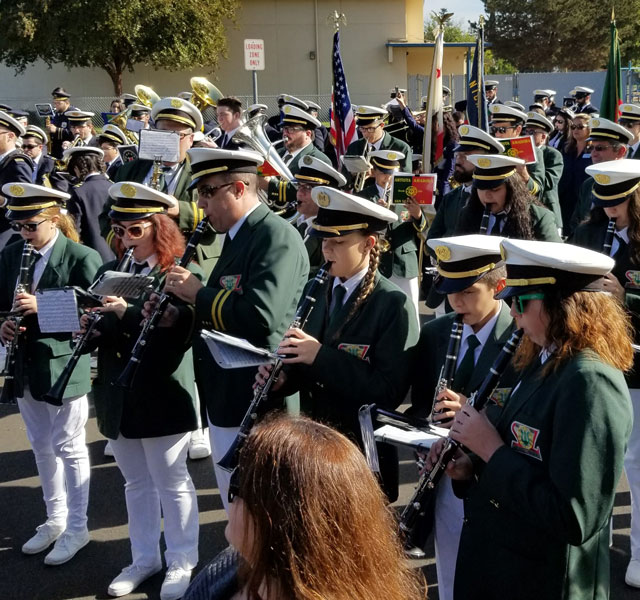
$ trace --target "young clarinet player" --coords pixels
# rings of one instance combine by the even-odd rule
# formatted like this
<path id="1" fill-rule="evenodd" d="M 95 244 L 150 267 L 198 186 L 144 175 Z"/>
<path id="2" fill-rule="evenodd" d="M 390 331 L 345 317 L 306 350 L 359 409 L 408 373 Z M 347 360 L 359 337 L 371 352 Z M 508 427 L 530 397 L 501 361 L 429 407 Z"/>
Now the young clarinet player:
<path id="1" fill-rule="evenodd" d="M 501 266 L 500 243 L 503 238 L 474 234 L 470 235 L 429 240 L 428 244 L 438 258 L 437 275 L 434 282 L 437 292 L 446 295 L 454 311 L 428 323 L 422 328 L 416 354 L 417 367 L 412 382 L 412 414 L 427 418 L 433 411 L 434 419 L 447 425 L 472 392 L 478 388 L 498 354 L 513 331 L 514 324 L 507 305 L 493 296 L 505 286 L 505 269 Z M 444 477 L 436 490 L 434 532 L 439 596 L 443 600 L 452 600 L 456 557 L 463 521 L 463 502 L 454 496 L 450 481 Z M 462 335 L 451 389 L 444 389 L 438 392 L 439 374 L 445 361 L 452 325 L 462 320 Z M 419 546 L 423 545 L 430 526 L 431 511 L 427 511 L 412 541 Z M 504 396 L 507 377 L 503 377 L 496 397 Z"/>

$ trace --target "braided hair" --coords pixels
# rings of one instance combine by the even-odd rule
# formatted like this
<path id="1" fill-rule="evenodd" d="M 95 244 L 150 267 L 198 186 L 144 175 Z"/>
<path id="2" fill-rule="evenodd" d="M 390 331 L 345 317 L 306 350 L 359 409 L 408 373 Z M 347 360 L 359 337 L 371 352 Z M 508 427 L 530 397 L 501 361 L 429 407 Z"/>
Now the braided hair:
<path id="1" fill-rule="evenodd" d="M 73 175 L 76 166 L 78 170 L 78 181 L 83 182 L 90 173 L 104 173 L 106 169 L 104 161 L 102 157 L 94 154 L 82 154 L 78 155 L 72 155 L 66 170 Z"/>

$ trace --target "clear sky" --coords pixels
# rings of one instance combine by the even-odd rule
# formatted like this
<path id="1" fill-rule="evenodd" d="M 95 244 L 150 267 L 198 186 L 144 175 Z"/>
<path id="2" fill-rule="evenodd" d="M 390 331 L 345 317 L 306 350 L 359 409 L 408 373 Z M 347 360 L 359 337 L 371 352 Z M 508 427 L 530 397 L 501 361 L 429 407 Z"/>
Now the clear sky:
<path id="1" fill-rule="evenodd" d="M 425 19 L 428 18 L 431 12 L 439 12 L 441 8 L 445 8 L 450 12 L 454 13 L 453 19 L 456 23 L 461 22 L 464 28 L 468 27 L 466 22 L 470 20 L 475 22 L 481 14 L 484 14 L 484 3 L 480 0 L 426 0 L 424 3 L 424 11 Z"/>

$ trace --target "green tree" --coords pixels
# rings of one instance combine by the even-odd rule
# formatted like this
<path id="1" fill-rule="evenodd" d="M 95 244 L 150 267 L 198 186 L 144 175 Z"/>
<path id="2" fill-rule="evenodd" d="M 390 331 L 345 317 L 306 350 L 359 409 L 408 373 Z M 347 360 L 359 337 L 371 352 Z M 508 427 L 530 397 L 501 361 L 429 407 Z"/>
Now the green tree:
<path id="1" fill-rule="evenodd" d="M 461 21 L 451 21 L 445 24 L 444 37 L 444 42 L 474 42 L 476 37 L 469 29 L 465 27 Z M 431 18 L 425 22 L 424 33 L 424 38 L 425 42 L 434 42 L 436 36 L 435 32 L 436 28 L 436 24 L 435 19 Z"/>
<path id="2" fill-rule="evenodd" d="M 0 4 L 0 18 L 4 31 L 0 39 L 0 61 L 20 72 L 39 58 L 49 65 L 60 63 L 68 67 L 97 67 L 106 71 L 111 79 L 117 96 L 122 93 L 122 76 L 125 70 L 132 72 L 137 64 L 145 64 L 157 69 L 177 70 L 193 68 L 205 68 L 210 72 L 214 71 L 221 57 L 225 57 L 227 49 L 226 32 L 227 26 L 235 22 L 239 8 L 239 0 L 131 0 L 111 2 L 91 0 L 3 0 Z"/>

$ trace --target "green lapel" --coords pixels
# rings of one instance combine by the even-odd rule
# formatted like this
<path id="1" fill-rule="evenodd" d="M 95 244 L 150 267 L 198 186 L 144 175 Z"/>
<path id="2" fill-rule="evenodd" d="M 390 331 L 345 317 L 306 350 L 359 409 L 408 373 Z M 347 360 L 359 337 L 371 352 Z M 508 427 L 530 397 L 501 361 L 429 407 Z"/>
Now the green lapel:
<path id="1" fill-rule="evenodd" d="M 314 146 L 312 142 L 304 147 L 292 160 L 288 166 L 290 171 L 295 175 L 300 169 L 299 163 L 304 156 L 313 153 Z"/>
<path id="2" fill-rule="evenodd" d="M 505 423 L 510 421 L 520 408 L 544 383 L 548 378 L 541 376 L 541 366 L 537 358 L 535 363 L 526 369 L 520 379 L 520 383 L 515 383 L 514 388 L 515 392 L 508 398 L 502 413 L 499 418 L 500 422 Z M 554 360 L 552 356 L 547 360 Z M 516 385 L 518 389 L 515 391 Z"/>
<path id="3" fill-rule="evenodd" d="M 64 266 L 68 241 L 62 232 L 59 232 L 58 237 L 53 247 L 46 266 L 38 283 L 37 289 L 41 290 L 55 287 L 59 287 L 61 281 L 64 274 Z"/>

